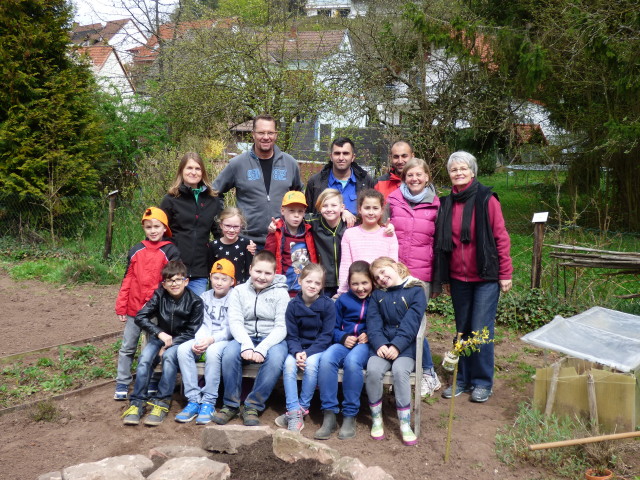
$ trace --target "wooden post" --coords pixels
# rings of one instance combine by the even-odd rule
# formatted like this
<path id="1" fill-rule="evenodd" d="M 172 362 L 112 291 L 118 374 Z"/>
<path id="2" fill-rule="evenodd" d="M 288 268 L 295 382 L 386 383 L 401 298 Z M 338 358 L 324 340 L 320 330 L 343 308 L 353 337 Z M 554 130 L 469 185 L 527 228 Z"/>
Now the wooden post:
<path id="1" fill-rule="evenodd" d="M 113 227 L 113 223 L 116 197 L 119 191 L 115 190 L 108 194 L 109 202 L 109 209 L 107 229 L 105 243 L 105 248 L 103 256 L 105 260 L 110 256 L 112 243 Z"/>
<path id="2" fill-rule="evenodd" d="M 540 213 L 535 213 L 532 221 L 534 224 L 534 240 L 532 258 L 531 281 L 531 288 L 540 288 L 541 282 L 541 271 L 542 249 L 544 238 L 545 223 L 546 223 L 548 216 L 548 212 L 538 212 Z"/>
<path id="3" fill-rule="evenodd" d="M 590 370 L 587 377 L 588 402 L 589 406 L 591 427 L 591 431 L 593 435 L 599 435 L 599 421 L 597 409 L 597 403 L 594 378 Z"/>

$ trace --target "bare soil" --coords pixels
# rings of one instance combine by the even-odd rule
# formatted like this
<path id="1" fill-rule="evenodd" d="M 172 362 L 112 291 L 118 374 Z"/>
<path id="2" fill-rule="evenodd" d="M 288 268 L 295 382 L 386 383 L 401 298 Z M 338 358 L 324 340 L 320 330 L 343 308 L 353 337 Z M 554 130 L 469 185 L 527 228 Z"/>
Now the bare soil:
<path id="1" fill-rule="evenodd" d="M 514 337 L 496 344 L 497 364 L 500 370 L 493 397 L 485 404 L 472 404 L 466 394 L 456 398 L 454 430 L 449 464 L 444 464 L 447 419 L 450 402 L 437 396 L 432 405 L 423 402 L 420 443 L 414 447 L 402 446 L 392 395 L 386 395 L 384 405 L 387 440 L 374 442 L 369 436 L 370 418 L 363 394 L 363 408 L 358 418 L 356 439 L 344 441 L 333 438 L 326 443 L 343 454 L 358 458 L 368 466 L 379 465 L 396 479 L 447 478 L 466 480 L 491 479 L 512 480 L 551 479 L 554 475 L 532 466 L 513 468 L 504 465 L 496 458 L 494 440 L 497 429 L 513 424 L 519 403 L 532 397 L 532 383 L 518 383 L 509 373 L 520 360 L 533 365 L 542 365 L 542 357 L 529 349 L 525 352 L 522 342 Z M 41 474 L 68 466 L 123 454 L 147 454 L 151 448 L 166 444 L 199 446 L 202 428 L 193 424 L 178 424 L 172 420 L 186 402 L 176 393 L 167 421 L 155 428 L 123 426 L 119 417 L 128 404 L 112 400 L 113 383 L 56 400 L 59 416 L 54 422 L 36 422 L 31 419 L 31 409 L 23 409 L 0 416 L 2 439 L 0 443 L 0 479 L 13 480 L 35 479 Z M 16 282 L 0 271 L 0 310 L 3 314 L 2 334 L 0 338 L 0 357 L 108 333 L 122 328 L 113 311 L 118 286 L 97 286 L 55 287 L 36 281 Z M 283 478 L 327 478 L 326 467 L 304 464 L 301 469 L 289 466 L 269 455 L 269 446 L 261 444 L 230 461 L 234 478 Z M 280 383 L 274 392 L 261 418 L 264 424 L 273 425 L 274 418 L 284 412 L 284 392 Z M 302 434 L 310 439 L 323 420 L 316 397 Z M 433 353 L 442 354 L 450 343 L 449 333 L 434 333 L 429 336 Z"/>

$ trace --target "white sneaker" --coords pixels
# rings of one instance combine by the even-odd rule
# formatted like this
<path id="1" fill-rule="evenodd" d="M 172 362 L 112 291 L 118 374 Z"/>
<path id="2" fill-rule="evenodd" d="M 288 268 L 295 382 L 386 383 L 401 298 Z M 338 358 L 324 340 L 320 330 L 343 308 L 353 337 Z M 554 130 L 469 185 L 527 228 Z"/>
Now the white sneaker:
<path id="1" fill-rule="evenodd" d="M 429 397 L 433 395 L 433 393 L 441 388 L 441 383 L 435 371 L 432 373 L 424 373 L 422 377 L 421 386 L 421 397 Z"/>

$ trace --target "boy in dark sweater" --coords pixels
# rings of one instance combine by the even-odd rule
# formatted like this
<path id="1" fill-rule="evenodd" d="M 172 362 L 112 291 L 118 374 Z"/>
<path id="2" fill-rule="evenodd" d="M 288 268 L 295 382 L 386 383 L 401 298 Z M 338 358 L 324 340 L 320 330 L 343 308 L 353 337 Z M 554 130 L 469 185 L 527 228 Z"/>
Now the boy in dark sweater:
<path id="1" fill-rule="evenodd" d="M 162 270 L 163 285 L 156 290 L 153 296 L 137 314 L 135 320 L 136 325 L 147 333 L 148 342 L 140 354 L 133 393 L 130 398 L 130 406 L 122 415 L 124 425 L 138 425 L 145 411 L 145 403 L 153 408 L 143 423 L 149 426 L 159 425 L 167 415 L 175 386 L 178 367 L 177 353 L 179 345 L 193 338 L 203 319 L 203 304 L 202 299 L 186 288 L 189 281 L 185 265 L 180 261 L 171 261 Z M 153 368 L 154 360 L 159 353 L 162 353 L 162 374 L 158 387 L 156 398 L 148 399 L 147 389 Z M 150 320 L 155 317 L 157 325 Z"/>

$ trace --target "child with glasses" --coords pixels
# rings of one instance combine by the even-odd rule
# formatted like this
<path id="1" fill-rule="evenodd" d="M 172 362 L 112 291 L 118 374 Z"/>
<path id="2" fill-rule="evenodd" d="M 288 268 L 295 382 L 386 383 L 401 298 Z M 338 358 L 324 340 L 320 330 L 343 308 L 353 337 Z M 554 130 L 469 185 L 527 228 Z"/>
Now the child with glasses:
<path id="1" fill-rule="evenodd" d="M 187 341 L 193 339 L 203 320 L 204 309 L 202 299 L 190 290 L 186 288 L 189 282 L 186 266 L 180 261 L 170 261 L 162 270 L 162 285 L 138 313 L 135 318 L 136 325 L 148 334 L 148 342 L 140 354 L 133 393 L 130 398 L 130 406 L 122 415 L 124 425 L 139 425 L 147 404 L 153 408 L 143 423 L 148 426 L 160 425 L 168 413 L 175 385 L 178 368 L 177 347 Z M 162 355 L 162 373 L 158 387 L 158 392 L 154 398 L 149 398 L 147 389 L 157 355 Z M 155 318 L 157 323 L 151 321 Z"/>
<path id="2" fill-rule="evenodd" d="M 226 207 L 220 214 L 217 219 L 222 236 L 209 244 L 209 250 L 210 254 L 209 265 L 213 265 L 218 260 L 225 258 L 233 263 L 235 270 L 236 280 L 238 284 L 246 282 L 249 278 L 249 270 L 254 255 L 256 251 L 256 244 L 240 234 L 247 228 L 247 222 L 240 209 L 233 207 Z"/>
<path id="3" fill-rule="evenodd" d="M 180 253 L 175 245 L 166 238 L 172 238 L 172 233 L 168 225 L 168 220 L 164 211 L 155 207 L 147 208 L 142 217 L 142 227 L 145 233 L 145 240 L 136 244 L 129 250 L 127 268 L 117 297 L 115 311 L 118 318 L 124 325 L 123 337 L 118 359 L 116 382 L 116 387 L 114 395 L 115 400 L 123 401 L 128 399 L 128 392 L 132 379 L 131 368 L 138 344 L 140 335 L 140 329 L 135 323 L 134 319 L 138 312 L 153 295 L 162 280 L 161 270 L 170 260 L 180 260 Z"/>

